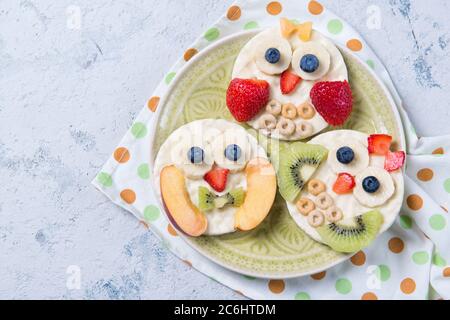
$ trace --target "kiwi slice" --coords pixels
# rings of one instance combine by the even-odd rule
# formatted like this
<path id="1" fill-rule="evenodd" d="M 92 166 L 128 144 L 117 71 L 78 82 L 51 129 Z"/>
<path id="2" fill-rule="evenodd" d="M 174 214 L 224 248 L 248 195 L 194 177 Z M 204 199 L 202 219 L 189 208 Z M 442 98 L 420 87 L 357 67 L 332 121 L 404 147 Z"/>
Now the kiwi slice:
<path id="1" fill-rule="evenodd" d="M 356 252 L 368 246 L 376 237 L 384 220 L 382 215 L 377 209 L 352 218 L 343 220 L 339 222 L 322 226 L 316 229 L 324 242 L 337 252 L 350 253 Z"/>
<path id="2" fill-rule="evenodd" d="M 226 206 L 231 205 L 235 207 L 239 207 L 243 204 L 245 197 L 245 191 L 241 188 L 234 189 L 224 195 L 218 196 L 211 191 L 205 187 L 199 187 L 198 193 L 199 201 L 199 209 L 202 211 L 209 211 L 216 208 L 220 209 Z"/>
<path id="3" fill-rule="evenodd" d="M 278 185 L 280 193 L 284 199 L 290 202 L 294 202 L 297 197 L 304 186 L 316 170 L 323 160 L 327 157 L 328 151 L 325 147 L 318 145 L 308 144 L 300 142 L 296 142 L 280 149 L 278 154 L 272 156 L 272 161 L 277 169 Z"/>

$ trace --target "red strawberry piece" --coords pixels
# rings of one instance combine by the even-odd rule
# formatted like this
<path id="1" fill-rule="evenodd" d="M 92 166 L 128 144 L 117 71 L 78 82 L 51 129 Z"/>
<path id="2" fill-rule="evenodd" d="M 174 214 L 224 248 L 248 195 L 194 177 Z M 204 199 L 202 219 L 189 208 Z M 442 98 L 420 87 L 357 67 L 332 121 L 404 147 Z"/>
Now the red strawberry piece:
<path id="1" fill-rule="evenodd" d="M 355 180 L 353 176 L 347 173 L 340 173 L 336 181 L 333 186 L 333 191 L 337 194 L 341 194 L 339 195 L 350 193 L 356 185 Z"/>
<path id="2" fill-rule="evenodd" d="M 343 125 L 350 115 L 353 108 L 353 98 L 351 89 L 347 81 L 336 81 L 334 82 L 319 82 L 314 85 L 310 93 L 310 96 L 312 103 L 321 116 L 331 125 L 336 126 Z"/>
<path id="3" fill-rule="evenodd" d="M 205 174 L 204 179 L 215 191 L 220 192 L 224 191 L 226 187 L 227 179 L 229 172 L 229 170 L 218 167 L 215 167 L 207 173 Z"/>
<path id="4" fill-rule="evenodd" d="M 405 152 L 401 151 L 393 152 L 388 151 L 387 155 L 386 155 L 384 167 L 388 172 L 392 172 L 397 170 L 401 168 L 404 164 L 405 162 L 406 156 Z"/>
<path id="5" fill-rule="evenodd" d="M 392 141 L 392 137 L 388 135 L 384 134 L 374 134 L 368 137 L 368 150 L 370 154 L 383 155 L 387 155 L 390 149 L 390 148 Z"/>
<path id="6" fill-rule="evenodd" d="M 294 73 L 288 70 L 286 70 L 281 74 L 281 78 L 280 82 L 281 92 L 286 95 L 290 93 L 295 90 L 297 86 L 300 82 L 303 79 Z"/>
<path id="7" fill-rule="evenodd" d="M 228 88 L 226 98 L 226 102 L 229 109 L 234 118 L 239 122 L 244 122 L 249 121 L 257 115 L 261 109 L 266 106 L 270 98 L 270 86 L 268 82 L 264 80 L 244 79 L 239 79 L 237 78 L 232 80 Z"/>

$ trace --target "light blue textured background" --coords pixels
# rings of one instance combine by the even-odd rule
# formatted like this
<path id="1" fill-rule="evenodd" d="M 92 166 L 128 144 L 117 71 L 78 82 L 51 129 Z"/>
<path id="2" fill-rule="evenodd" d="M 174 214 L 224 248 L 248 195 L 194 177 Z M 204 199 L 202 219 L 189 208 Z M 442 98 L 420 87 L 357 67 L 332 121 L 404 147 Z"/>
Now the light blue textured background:
<path id="1" fill-rule="evenodd" d="M 0 0 L 0 298 L 140 298 L 221 299 L 242 297 L 190 268 L 167 252 L 153 235 L 145 230 L 132 216 L 114 205 L 92 187 L 89 183 L 97 173 L 167 70 L 183 53 L 190 43 L 225 12 L 232 0 L 171 0 L 167 1 L 147 0 L 77 0 Z M 402 0 L 321 0 L 323 4 L 348 21 L 361 32 L 387 66 L 402 96 L 419 135 L 449 134 L 450 30 L 448 19 L 450 4 L 445 0 L 412 1 Z M 82 10 L 81 30 L 67 29 L 67 7 L 75 4 Z M 381 30 L 368 29 L 366 9 L 374 3 L 381 9 Z M 66 270 L 72 264 L 81 269 L 81 289 L 68 290 Z"/>

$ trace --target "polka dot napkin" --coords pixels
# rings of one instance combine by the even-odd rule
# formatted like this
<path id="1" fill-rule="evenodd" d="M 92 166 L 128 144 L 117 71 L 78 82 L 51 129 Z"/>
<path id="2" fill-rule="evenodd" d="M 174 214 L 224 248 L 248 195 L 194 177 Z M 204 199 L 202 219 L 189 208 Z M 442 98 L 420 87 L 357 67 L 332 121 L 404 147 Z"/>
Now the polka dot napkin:
<path id="1" fill-rule="evenodd" d="M 117 204 L 131 212 L 155 233 L 172 252 L 201 272 L 250 298 L 259 299 L 411 299 L 427 299 L 439 297 L 450 299 L 450 230 L 448 209 L 450 205 L 450 136 L 418 139 L 402 105 L 401 101 L 387 72 L 375 54 L 353 28 L 324 7 L 319 1 L 295 0 L 273 1 L 250 0 L 236 2 L 223 17 L 189 48 L 160 84 L 144 109 L 96 178 L 92 183 Z M 398 106 L 405 127 L 408 147 L 405 202 L 399 216 L 392 228 L 380 236 L 373 245 L 341 264 L 324 272 L 307 277 L 285 280 L 250 279 L 222 268 L 202 256 L 188 246 L 168 223 L 148 189 L 151 168 L 147 165 L 150 146 L 146 138 L 154 124 L 153 115 L 158 106 L 159 101 L 178 71 L 197 53 L 219 39 L 243 30 L 275 25 L 282 15 L 302 21 L 313 21 L 316 28 L 342 46 L 346 46 L 366 62 L 379 75 L 391 92 Z"/>

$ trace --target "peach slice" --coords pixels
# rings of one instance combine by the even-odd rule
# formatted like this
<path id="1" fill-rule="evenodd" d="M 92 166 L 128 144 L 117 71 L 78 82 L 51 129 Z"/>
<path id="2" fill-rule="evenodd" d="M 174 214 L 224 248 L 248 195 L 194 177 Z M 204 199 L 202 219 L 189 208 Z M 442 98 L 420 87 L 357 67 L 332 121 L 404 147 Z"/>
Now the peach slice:
<path id="1" fill-rule="evenodd" d="M 235 227 L 240 230 L 247 231 L 255 228 L 263 221 L 269 212 L 272 206 L 276 196 L 277 184 L 275 171 L 272 165 L 268 160 L 261 158 L 257 158 L 250 161 L 247 165 L 245 171 L 247 182 L 247 190 L 245 200 L 242 206 L 238 208 L 235 214 Z"/>
<path id="2" fill-rule="evenodd" d="M 160 176 L 160 183 L 163 202 L 170 220 L 176 228 L 190 236 L 197 237 L 201 235 L 206 231 L 208 223 L 206 218 L 202 212 L 193 204 L 187 191 L 185 182 L 185 178 L 182 172 L 174 166 L 167 166 L 162 169 Z"/>

